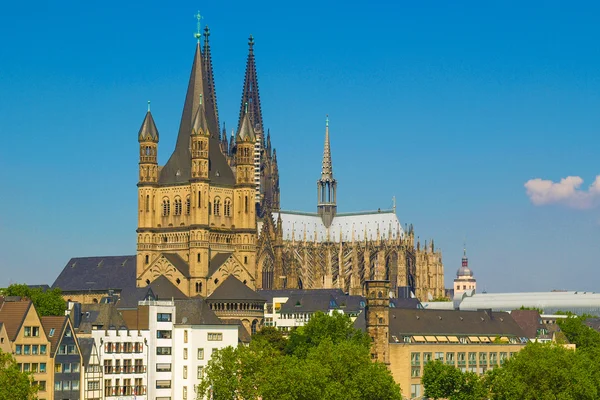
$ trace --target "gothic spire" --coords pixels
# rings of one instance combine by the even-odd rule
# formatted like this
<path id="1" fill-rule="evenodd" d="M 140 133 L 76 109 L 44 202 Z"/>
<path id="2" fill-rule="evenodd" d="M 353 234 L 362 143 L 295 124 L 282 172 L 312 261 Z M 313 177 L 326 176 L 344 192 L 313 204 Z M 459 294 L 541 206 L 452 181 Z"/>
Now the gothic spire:
<path id="1" fill-rule="evenodd" d="M 245 111 L 244 116 L 243 114 L 241 125 L 238 131 L 237 137 L 238 141 L 246 142 L 250 142 L 255 143 L 256 139 L 252 125 L 249 115 L 248 109 L 248 105 L 246 103 Z"/>
<path id="2" fill-rule="evenodd" d="M 150 109 L 150 101 L 148 101 L 148 108 L 147 113 L 145 117 L 138 133 L 138 139 L 141 143 L 141 141 L 148 141 L 159 142 L 159 135 L 152 115 Z"/>
<path id="3" fill-rule="evenodd" d="M 253 49 L 254 43 L 253 35 L 250 35 L 248 44 L 249 48 L 242 96 L 239 116 L 238 131 L 240 129 L 245 112 L 246 103 L 248 106 L 248 112 L 250 120 L 254 129 L 259 132 L 263 132 L 263 124 L 259 93 L 258 83 L 255 60 Z"/>
<path id="4" fill-rule="evenodd" d="M 214 78 L 211 54 L 209 41 L 210 31 L 207 24 L 204 29 L 204 37 L 203 60 L 206 83 L 205 93 L 207 94 L 206 102 L 210 105 L 211 113 L 210 119 L 214 119 L 213 122 L 215 130 L 210 132 L 214 137 L 218 137 L 219 133 L 218 130 L 219 122 L 216 91 L 214 82 Z"/>
<path id="5" fill-rule="evenodd" d="M 326 121 L 326 125 L 325 138 L 323 158 L 322 162 L 322 166 L 321 181 L 333 181 L 333 175 L 331 155 L 330 147 L 329 128 L 329 120 L 327 115 Z"/>

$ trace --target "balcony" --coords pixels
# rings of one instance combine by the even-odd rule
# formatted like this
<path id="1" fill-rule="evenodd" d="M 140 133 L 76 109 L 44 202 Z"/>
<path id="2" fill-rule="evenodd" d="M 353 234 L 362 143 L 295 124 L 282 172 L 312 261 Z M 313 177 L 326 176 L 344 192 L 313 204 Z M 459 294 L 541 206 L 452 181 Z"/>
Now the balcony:
<path id="1" fill-rule="evenodd" d="M 144 395 L 146 394 L 146 385 L 140 385 L 136 386 L 104 386 L 104 393 L 105 397 L 127 396 Z"/>

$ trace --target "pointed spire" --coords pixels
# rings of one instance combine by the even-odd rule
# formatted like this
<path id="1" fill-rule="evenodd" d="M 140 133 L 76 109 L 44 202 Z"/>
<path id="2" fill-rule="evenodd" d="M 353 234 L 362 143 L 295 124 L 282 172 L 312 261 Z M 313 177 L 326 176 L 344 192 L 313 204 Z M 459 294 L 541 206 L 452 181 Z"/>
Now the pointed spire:
<path id="1" fill-rule="evenodd" d="M 210 133 L 207 122 L 206 117 L 205 109 L 203 101 L 203 97 L 202 92 L 199 96 L 199 106 L 195 115 L 191 133 L 193 135 L 206 135 Z"/>
<path id="2" fill-rule="evenodd" d="M 148 110 L 138 133 L 138 141 L 146 141 L 146 140 L 155 142 L 159 142 L 159 134 L 157 129 L 152 115 L 150 109 L 150 101 L 148 101 Z"/>
<path id="3" fill-rule="evenodd" d="M 324 150 L 322 164 L 322 169 L 321 180 L 324 181 L 329 180 L 333 180 L 333 175 L 331 155 L 330 145 L 329 130 L 329 119 L 327 115 L 326 120 L 326 126 L 325 137 Z"/>
<path id="4" fill-rule="evenodd" d="M 252 124 L 249 117 L 249 113 L 245 112 L 242 118 L 242 122 L 237 135 L 239 141 L 244 141 L 255 142 L 256 140 L 253 127 L 252 129 Z"/>
<path id="5" fill-rule="evenodd" d="M 208 25 L 206 25 L 204 29 L 204 38 L 203 59 L 206 84 L 205 91 L 206 95 L 207 111 L 210 112 L 209 119 L 211 119 L 211 127 L 215 130 L 211 132 L 213 136 L 218 137 L 219 118 L 218 113 L 217 99 L 212 62 L 209 40 L 210 32 Z"/>
<path id="6" fill-rule="evenodd" d="M 253 49 L 254 43 L 253 35 L 250 35 L 248 44 L 249 48 L 242 96 L 238 127 L 238 131 L 241 126 L 243 117 L 245 113 L 245 105 L 248 104 L 248 112 L 252 127 L 259 132 L 263 132 L 263 124 L 256 68 L 254 53 Z"/>

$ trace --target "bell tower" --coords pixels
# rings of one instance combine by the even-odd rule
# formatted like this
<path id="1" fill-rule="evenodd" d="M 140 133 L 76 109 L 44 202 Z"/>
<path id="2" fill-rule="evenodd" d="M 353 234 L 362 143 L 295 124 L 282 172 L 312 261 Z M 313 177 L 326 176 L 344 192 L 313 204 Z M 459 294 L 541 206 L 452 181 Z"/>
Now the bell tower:
<path id="1" fill-rule="evenodd" d="M 337 211 L 336 198 L 337 183 L 333 176 L 329 134 L 329 120 L 327 116 L 326 121 L 326 125 L 324 151 L 322 163 L 322 170 L 321 177 L 317 182 L 318 208 L 318 214 L 327 228 L 331 225 L 332 221 L 335 216 Z"/>
<path id="2" fill-rule="evenodd" d="M 365 281 L 365 287 L 367 296 L 365 312 L 367 331 L 372 340 L 371 349 L 371 357 L 373 361 L 378 361 L 388 365 L 390 364 L 389 355 L 389 304 L 390 300 L 389 296 L 390 282 L 382 280 Z"/>

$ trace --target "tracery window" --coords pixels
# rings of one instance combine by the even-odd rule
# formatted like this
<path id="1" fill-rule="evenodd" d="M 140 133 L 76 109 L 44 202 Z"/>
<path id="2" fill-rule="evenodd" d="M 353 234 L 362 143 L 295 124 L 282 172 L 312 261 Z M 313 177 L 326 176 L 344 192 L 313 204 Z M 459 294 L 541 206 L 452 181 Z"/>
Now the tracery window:
<path id="1" fill-rule="evenodd" d="M 191 209 L 191 200 L 190 196 L 187 196 L 186 201 L 186 215 L 190 215 Z"/>
<path id="2" fill-rule="evenodd" d="M 163 198 L 162 206 L 163 204 L 162 216 L 169 216 L 170 214 L 170 200 L 166 198 L 164 200 Z"/>
<path id="3" fill-rule="evenodd" d="M 224 202 L 224 216 L 229 217 L 231 216 L 231 199 L 227 198 L 226 198 Z"/>
<path id="4" fill-rule="evenodd" d="M 216 216 L 220 215 L 220 209 L 221 203 L 220 198 L 215 198 L 214 202 L 213 213 Z"/>
<path id="5" fill-rule="evenodd" d="M 176 215 L 178 216 L 182 214 L 182 203 L 180 198 L 176 198 L 175 201 L 175 210 L 174 215 Z"/>

